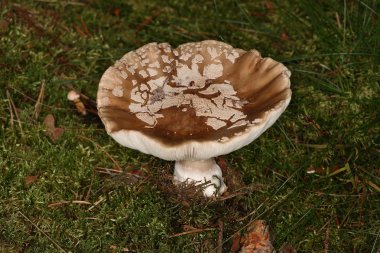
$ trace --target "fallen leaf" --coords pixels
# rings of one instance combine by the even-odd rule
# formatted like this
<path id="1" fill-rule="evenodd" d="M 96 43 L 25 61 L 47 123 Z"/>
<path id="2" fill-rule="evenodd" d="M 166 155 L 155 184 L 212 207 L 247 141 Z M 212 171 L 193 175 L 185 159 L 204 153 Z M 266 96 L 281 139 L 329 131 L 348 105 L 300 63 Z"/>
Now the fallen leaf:
<path id="1" fill-rule="evenodd" d="M 117 247 L 116 245 L 111 245 L 110 248 L 112 253 L 116 253 Z"/>
<path id="2" fill-rule="evenodd" d="M 142 176 L 143 174 L 143 172 L 141 170 L 137 169 L 135 170 L 133 170 L 129 172 L 130 174 L 135 175 Z"/>
<path id="3" fill-rule="evenodd" d="M 0 33 L 4 33 L 8 31 L 9 29 L 9 22 L 5 20 L 0 20 Z"/>
<path id="4" fill-rule="evenodd" d="M 53 134 L 51 138 L 54 140 L 52 141 L 55 141 L 59 139 L 62 135 L 64 131 L 64 129 L 62 128 L 55 128 L 53 132 Z"/>
<path id="5" fill-rule="evenodd" d="M 279 251 L 279 253 L 297 253 L 297 251 L 289 244 L 287 243 L 281 247 Z"/>
<path id="6" fill-rule="evenodd" d="M 230 250 L 232 252 L 237 252 L 240 248 L 240 242 L 241 238 L 240 233 L 239 235 L 238 233 L 234 235 L 232 239 L 232 244 Z"/>
<path id="7" fill-rule="evenodd" d="M 154 19 L 154 18 L 158 17 L 161 13 L 161 11 L 159 10 L 157 10 L 153 12 L 152 15 L 149 16 L 144 19 L 143 22 L 140 23 L 135 30 L 135 34 L 137 34 L 147 26 L 149 26 L 152 22 Z"/>
<path id="8" fill-rule="evenodd" d="M 269 11 L 274 11 L 274 7 L 273 3 L 269 1 L 265 1 L 264 6 L 265 4 L 265 6 L 268 10 Z"/>
<path id="9" fill-rule="evenodd" d="M 45 118 L 43 123 L 45 127 L 46 131 L 46 133 L 50 138 L 51 140 L 55 142 L 56 141 L 60 138 L 64 131 L 63 128 L 56 128 L 55 125 L 55 119 L 53 115 L 52 114 L 48 114 Z"/>
<path id="10" fill-rule="evenodd" d="M 52 114 L 48 114 L 45 118 L 44 121 L 44 125 L 46 129 L 49 133 L 52 133 L 54 131 L 55 127 L 55 120 L 53 115 Z"/>
<path id="11" fill-rule="evenodd" d="M 247 231 L 247 234 L 242 237 L 240 242 L 243 244 L 240 253 L 272 253 L 274 249 L 270 240 L 270 237 L 269 228 L 264 220 L 257 220 L 250 224 Z"/>
<path id="12" fill-rule="evenodd" d="M 289 37 L 287 33 L 286 32 L 282 32 L 280 36 L 280 39 L 283 41 L 288 41 L 289 39 Z"/>
<path id="13" fill-rule="evenodd" d="M 27 176 L 24 178 L 24 182 L 26 186 L 28 186 L 35 182 L 36 180 L 37 182 L 38 177 L 36 176 Z"/>
<path id="14" fill-rule="evenodd" d="M 112 14 L 116 16 L 116 17 L 120 17 L 121 12 L 120 8 L 115 8 L 112 10 Z"/>

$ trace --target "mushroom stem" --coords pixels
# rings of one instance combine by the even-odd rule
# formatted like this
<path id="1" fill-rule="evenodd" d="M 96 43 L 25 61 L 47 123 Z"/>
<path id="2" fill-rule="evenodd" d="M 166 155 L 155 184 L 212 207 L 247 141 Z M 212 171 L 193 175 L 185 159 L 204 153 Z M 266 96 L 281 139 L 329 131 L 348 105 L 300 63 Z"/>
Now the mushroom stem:
<path id="1" fill-rule="evenodd" d="M 183 182 L 192 182 L 197 185 L 207 183 L 203 189 L 204 196 L 209 197 L 216 195 L 220 195 L 225 192 L 227 188 L 223 181 L 222 172 L 220 168 L 216 163 L 214 158 L 203 160 L 190 160 L 176 161 L 175 165 L 174 176 L 174 184 L 179 184 Z"/>

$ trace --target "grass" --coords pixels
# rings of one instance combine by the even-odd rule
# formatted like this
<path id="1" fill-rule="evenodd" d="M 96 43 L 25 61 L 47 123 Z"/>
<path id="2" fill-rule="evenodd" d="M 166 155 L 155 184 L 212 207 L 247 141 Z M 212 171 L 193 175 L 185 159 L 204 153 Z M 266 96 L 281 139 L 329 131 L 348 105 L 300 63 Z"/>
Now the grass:
<path id="1" fill-rule="evenodd" d="M 216 252 L 219 220 L 224 223 L 223 252 L 229 252 L 233 235 L 255 219 L 265 219 L 270 225 L 276 250 L 287 243 L 299 252 L 378 252 L 380 245 L 380 99 L 379 85 L 380 47 L 379 1 L 278 1 L 206 1 L 202 5 L 189 0 L 155 1 L 50 1 L 19 1 L 15 3 L 2 0 L 0 7 L 0 252 L 120 252 L 127 248 L 132 252 Z M 193 200 L 171 193 L 165 175 L 170 174 L 173 164 L 117 145 L 106 133 L 97 118 L 80 116 L 65 98 L 70 85 L 94 100 L 99 79 L 106 68 L 128 51 L 152 41 L 168 42 L 175 46 L 185 42 L 215 38 L 245 49 L 257 48 L 263 55 L 284 62 L 292 72 L 293 99 L 289 107 L 277 123 L 252 144 L 225 157 L 229 167 L 231 186 L 235 182 L 250 187 L 248 192 L 230 199 L 217 201 Z M 125 174 L 103 175 L 98 168 L 115 168 L 115 161 L 126 171 L 140 170 L 144 176 L 136 182 Z M 46 134 L 43 121 L 51 113 L 64 134 L 53 142 Z M 39 117 L 34 117 L 36 103 L 42 83 L 45 83 L 45 94 Z M 201 229 L 198 233 L 178 234 L 191 227 Z"/>

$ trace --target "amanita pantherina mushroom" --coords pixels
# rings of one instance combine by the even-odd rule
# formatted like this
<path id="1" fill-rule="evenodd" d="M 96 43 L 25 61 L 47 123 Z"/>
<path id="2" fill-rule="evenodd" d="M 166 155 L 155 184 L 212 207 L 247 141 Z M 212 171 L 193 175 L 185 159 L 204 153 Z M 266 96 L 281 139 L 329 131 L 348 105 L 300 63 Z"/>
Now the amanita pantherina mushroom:
<path id="1" fill-rule="evenodd" d="M 120 144 L 163 159 L 175 161 L 174 178 L 175 183 L 181 182 L 210 183 L 203 191 L 205 197 L 223 193 L 226 189 L 220 168 L 216 163 L 214 157 L 232 152 L 248 144 L 258 137 L 277 120 L 291 100 L 290 79 L 290 72 L 284 65 L 269 58 L 262 58 L 257 50 L 245 51 L 221 42 L 209 40 L 203 42 L 186 43 L 174 49 L 167 43 L 150 43 L 125 55 L 112 66 L 108 68 L 101 78 L 97 98 L 98 111 L 108 133 Z"/>

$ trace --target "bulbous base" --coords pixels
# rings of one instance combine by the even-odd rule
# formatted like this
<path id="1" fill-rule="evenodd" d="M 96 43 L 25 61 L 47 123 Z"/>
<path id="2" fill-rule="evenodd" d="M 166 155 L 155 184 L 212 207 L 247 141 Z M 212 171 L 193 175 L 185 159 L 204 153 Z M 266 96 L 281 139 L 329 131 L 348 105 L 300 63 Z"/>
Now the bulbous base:
<path id="1" fill-rule="evenodd" d="M 189 160 L 181 161 L 176 161 L 175 165 L 174 174 L 174 184 L 178 184 L 184 182 L 193 182 L 197 185 L 202 184 L 208 182 L 203 191 L 204 196 L 209 197 L 223 194 L 227 188 L 223 181 L 222 172 L 220 168 L 216 163 L 214 158 L 209 158 L 211 159 L 194 161 Z"/>

